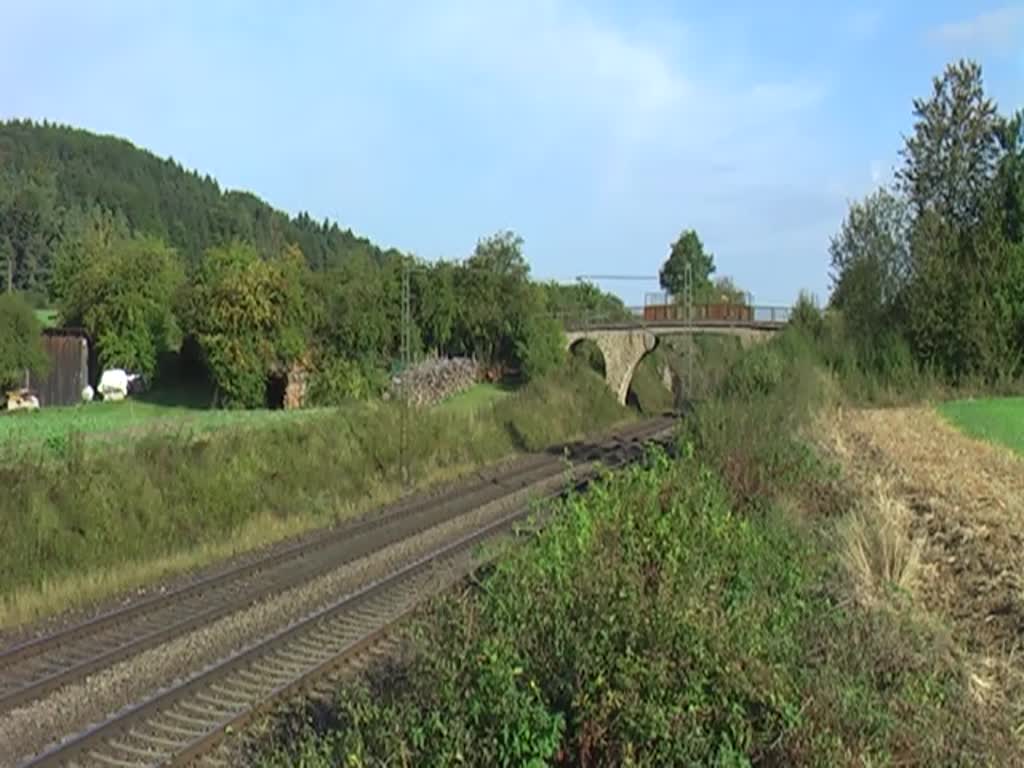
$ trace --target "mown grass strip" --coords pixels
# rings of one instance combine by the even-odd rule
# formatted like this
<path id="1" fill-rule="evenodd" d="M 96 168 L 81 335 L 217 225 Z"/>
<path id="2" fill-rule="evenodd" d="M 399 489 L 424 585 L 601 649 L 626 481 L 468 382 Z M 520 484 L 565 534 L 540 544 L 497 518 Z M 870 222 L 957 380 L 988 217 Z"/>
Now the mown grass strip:
<path id="1" fill-rule="evenodd" d="M 1024 397 L 1011 397 L 1009 398 L 987 398 L 950 401 L 939 405 L 938 410 L 944 417 L 968 435 L 1003 445 L 1024 456 Z"/>

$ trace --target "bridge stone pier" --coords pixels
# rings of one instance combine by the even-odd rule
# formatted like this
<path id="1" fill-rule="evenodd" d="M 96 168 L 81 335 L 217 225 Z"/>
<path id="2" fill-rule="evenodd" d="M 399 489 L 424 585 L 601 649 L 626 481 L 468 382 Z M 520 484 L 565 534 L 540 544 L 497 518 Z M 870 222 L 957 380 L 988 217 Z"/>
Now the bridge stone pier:
<path id="1" fill-rule="evenodd" d="M 605 363 L 605 379 L 608 386 L 616 396 L 620 404 L 625 404 L 634 372 L 641 359 L 657 346 L 658 338 L 655 334 L 643 329 L 635 329 L 627 330 L 616 329 L 612 330 L 593 330 L 571 331 L 566 334 L 567 343 L 565 348 L 570 349 L 584 339 L 592 340 L 602 352 Z"/>
<path id="2" fill-rule="evenodd" d="M 625 404 L 634 371 L 645 354 L 654 350 L 661 336 L 705 334 L 730 335 L 736 337 L 743 348 L 766 341 L 785 326 L 784 322 L 667 322 L 661 321 L 640 326 L 623 323 L 611 323 L 566 331 L 566 347 L 571 350 L 573 346 L 585 339 L 595 342 L 604 356 L 606 382 L 621 404 Z M 663 382 L 674 393 L 681 384 L 672 381 L 671 371 L 661 371 Z"/>

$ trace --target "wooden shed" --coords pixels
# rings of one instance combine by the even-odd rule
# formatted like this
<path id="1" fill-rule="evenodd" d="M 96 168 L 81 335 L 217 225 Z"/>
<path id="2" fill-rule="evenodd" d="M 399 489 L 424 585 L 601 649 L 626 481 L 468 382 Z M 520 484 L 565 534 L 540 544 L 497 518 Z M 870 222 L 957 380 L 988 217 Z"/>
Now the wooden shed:
<path id="1" fill-rule="evenodd" d="M 43 330 L 43 345 L 50 359 L 49 370 L 43 378 L 31 374 L 28 379 L 28 387 L 38 398 L 42 407 L 61 405 L 72 405 L 80 402 L 83 389 L 90 383 L 90 366 L 91 360 L 89 338 L 84 330 L 73 328 L 48 328 Z"/>

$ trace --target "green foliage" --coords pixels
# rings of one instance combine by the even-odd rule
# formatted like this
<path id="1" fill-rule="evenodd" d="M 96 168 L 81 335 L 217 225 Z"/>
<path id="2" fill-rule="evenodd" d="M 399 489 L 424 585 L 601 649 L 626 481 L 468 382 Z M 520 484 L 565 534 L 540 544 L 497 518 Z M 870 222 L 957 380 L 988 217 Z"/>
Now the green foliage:
<path id="1" fill-rule="evenodd" d="M 669 256 L 659 272 L 659 278 L 662 288 L 677 297 L 682 298 L 685 291 L 687 265 L 690 269 L 692 283 L 691 287 L 693 300 L 697 302 L 713 294 L 714 288 L 711 277 L 715 270 L 714 259 L 711 253 L 705 252 L 703 242 L 693 229 L 682 232 L 676 242 L 672 244 Z"/>
<path id="2" fill-rule="evenodd" d="M 891 325 L 896 319 L 911 271 L 910 256 L 910 220 L 906 201 L 884 189 L 879 189 L 863 201 L 852 204 L 840 231 L 830 242 L 831 267 L 834 283 L 831 306 L 844 312 L 849 319 L 849 329 L 852 335 L 868 342 Z"/>
<path id="3" fill-rule="evenodd" d="M 706 298 L 711 303 L 740 304 L 747 304 L 749 300 L 747 292 L 738 286 L 732 277 L 723 275 L 715 278 L 711 289 Z"/>
<path id="4" fill-rule="evenodd" d="M 530 381 L 548 375 L 563 365 L 566 359 L 565 348 L 565 336 L 560 323 L 554 317 L 534 313 L 525 317 L 516 339 L 516 354 L 521 372 L 525 380 Z"/>
<path id="5" fill-rule="evenodd" d="M 96 221 L 86 235 L 63 255 L 59 265 L 61 292 L 60 314 L 68 324 L 85 326 L 98 348 L 100 362 L 105 367 L 118 367 L 152 376 L 161 355 L 180 348 L 182 335 L 173 306 L 185 281 L 184 269 L 176 253 L 159 240 L 146 236 L 127 236 L 117 229 L 101 230 L 110 220 Z"/>
<path id="6" fill-rule="evenodd" d="M 473 255 L 466 261 L 466 266 L 472 270 L 478 270 L 494 274 L 500 277 L 509 278 L 516 282 L 524 282 L 529 276 L 529 266 L 523 255 L 523 238 L 511 231 L 505 230 L 480 239 L 475 247 Z"/>
<path id="7" fill-rule="evenodd" d="M 761 344 L 739 358 L 733 366 L 725 382 L 725 391 L 734 396 L 744 398 L 763 396 L 771 393 L 778 388 L 784 378 L 786 362 L 777 345 Z"/>
<path id="8" fill-rule="evenodd" d="M 587 282 L 580 282 L 569 284 L 562 284 L 553 281 L 540 283 L 541 289 L 544 293 L 544 302 L 548 312 L 565 323 L 601 320 L 611 322 L 628 320 L 631 316 L 628 310 L 618 297 L 600 290 L 597 286 Z"/>
<path id="9" fill-rule="evenodd" d="M 4 163 L 0 171 L 0 272 L 3 289 L 9 292 L 13 290 L 43 292 L 47 290 L 52 268 L 52 247 L 59 237 L 61 208 L 58 202 L 58 185 L 55 175 L 44 167 L 25 169 L 10 161 L 0 133 L 0 151 L 3 151 Z"/>
<path id="10" fill-rule="evenodd" d="M 313 370 L 307 394 L 309 406 L 336 406 L 350 400 L 364 400 L 380 394 L 387 385 L 382 371 L 367 362 L 339 357 L 322 358 Z"/>
<path id="11" fill-rule="evenodd" d="M 973 225 L 983 214 L 1000 151 L 997 133 L 999 121 L 996 106 L 985 94 L 980 64 L 972 61 L 961 60 L 947 66 L 941 77 L 934 78 L 932 94 L 929 99 L 914 99 L 915 128 L 912 135 L 907 138 L 904 150 L 905 165 L 899 172 L 899 181 L 919 216 L 930 211 L 957 228 Z"/>
<path id="12" fill-rule="evenodd" d="M 232 406 L 255 407 L 263 405 L 267 378 L 273 373 L 282 373 L 308 349 L 309 308 L 302 291 L 305 266 L 298 248 L 289 247 L 275 260 L 263 260 L 252 246 L 235 243 L 227 247 L 213 249 L 205 255 L 186 303 L 187 328 L 197 341 L 213 379 L 225 403 Z"/>
<path id="13" fill-rule="evenodd" d="M 790 314 L 789 321 L 790 326 L 797 328 L 813 338 L 819 338 L 823 332 L 824 320 L 816 299 L 813 295 L 805 291 L 801 291 L 796 302 Z"/>
<path id="14" fill-rule="evenodd" d="M 352 258 L 337 267 L 311 278 L 320 312 L 315 324 L 314 336 L 322 354 L 373 363 L 379 365 L 397 354 L 400 335 L 401 264 L 396 260 L 378 264 L 364 258 Z"/>
<path id="15" fill-rule="evenodd" d="M 942 76 L 935 79 L 931 98 L 914 100 L 915 129 L 906 142 L 898 190 L 902 197 L 883 190 L 852 206 L 843 228 L 831 245 L 835 289 L 831 304 L 843 312 L 843 324 L 862 364 L 885 358 L 872 349 L 884 337 L 886 349 L 898 349 L 900 342 L 888 339 L 895 335 L 909 343 L 916 367 L 937 374 L 953 385 L 977 379 L 990 383 L 1016 378 L 1024 371 L 1024 232 L 1021 225 L 1024 154 L 1020 115 L 1004 119 L 985 94 L 979 65 L 962 60 L 948 66 Z"/>
<path id="16" fill-rule="evenodd" d="M 856 614 L 836 605 L 828 578 L 833 565 L 819 542 L 777 515 L 745 516 L 730 505 L 727 489 L 690 448 L 676 462 L 656 453 L 647 469 L 630 469 L 560 506 L 543 533 L 525 545 L 507 551 L 471 593 L 445 598 L 411 631 L 412 659 L 340 688 L 321 730 L 308 726 L 269 744 L 263 765 L 453 765 L 786 765 L 889 764 L 908 752 L 925 763 L 959 761 L 997 752 L 1008 740 L 981 729 L 966 700 L 966 676 L 935 651 L 936 636 L 895 616 Z M 808 464 L 804 480 L 820 469 Z"/>
<path id="17" fill-rule="evenodd" d="M 17 386 L 23 382 L 25 371 L 29 370 L 38 375 L 45 373 L 49 365 L 49 360 L 42 345 L 40 324 L 31 307 L 20 295 L 11 293 L 0 294 L 0 394 L 5 389 Z"/>
<path id="18" fill-rule="evenodd" d="M 570 365 L 556 371 L 544 378 L 532 381 L 512 396 L 495 403 L 494 415 L 505 427 L 517 450 L 538 451 L 570 435 L 582 435 L 593 430 L 589 424 L 608 424 L 629 418 L 630 412 L 619 405 L 601 377 L 581 367 Z"/>
<path id="19" fill-rule="evenodd" d="M 458 266 L 449 262 L 441 261 L 436 263 L 429 269 L 419 269 L 414 273 L 412 290 L 414 291 L 418 322 L 425 347 L 439 354 L 450 348 L 453 342 L 459 313 L 459 297 L 457 293 L 457 274 Z"/>
<path id="20" fill-rule="evenodd" d="M 502 232 L 479 241 L 474 253 L 456 273 L 455 282 L 458 304 L 450 351 L 473 357 L 485 364 L 513 368 L 521 365 L 520 353 L 522 341 L 537 328 L 543 330 L 546 326 L 537 316 L 545 312 L 541 294 L 528 279 L 529 268 L 522 254 L 522 239 L 510 232 Z"/>

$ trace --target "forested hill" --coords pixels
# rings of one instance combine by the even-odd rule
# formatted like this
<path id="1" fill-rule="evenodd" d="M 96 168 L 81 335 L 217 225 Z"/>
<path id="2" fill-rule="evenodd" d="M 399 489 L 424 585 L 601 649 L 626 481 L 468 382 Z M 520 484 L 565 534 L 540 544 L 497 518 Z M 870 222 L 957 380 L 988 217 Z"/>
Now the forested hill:
<path id="1" fill-rule="evenodd" d="M 173 159 L 163 159 L 122 139 L 46 122 L 11 121 L 0 124 L 0 281 L 12 274 L 15 290 L 48 294 L 55 255 L 66 232 L 98 206 L 123 216 L 134 231 L 159 237 L 177 250 L 188 264 L 195 264 L 205 249 L 240 238 L 264 253 L 279 252 L 285 243 L 297 243 L 313 269 L 325 269 L 359 253 L 380 259 L 382 251 L 371 242 L 329 221 L 317 222 L 304 213 L 292 218 L 250 193 L 223 190 L 213 178 L 185 169 Z"/>

